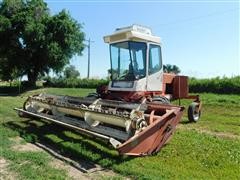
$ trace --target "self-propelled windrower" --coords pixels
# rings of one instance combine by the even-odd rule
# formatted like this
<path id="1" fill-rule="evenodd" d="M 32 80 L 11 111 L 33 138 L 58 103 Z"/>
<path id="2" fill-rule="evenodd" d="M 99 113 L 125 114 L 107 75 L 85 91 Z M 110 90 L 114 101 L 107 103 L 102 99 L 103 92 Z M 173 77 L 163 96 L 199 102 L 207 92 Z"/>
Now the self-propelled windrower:
<path id="1" fill-rule="evenodd" d="M 188 109 L 188 116 L 189 120 L 195 122 L 199 120 L 201 109 L 201 103 L 198 96 L 188 96 L 188 78 L 185 76 L 163 73 L 161 46 L 160 38 L 152 35 L 151 29 L 138 25 L 134 25 L 123 28 L 119 28 L 111 35 L 104 37 L 104 41 L 110 45 L 111 73 L 111 80 L 108 86 L 102 86 L 98 88 L 95 94 L 91 94 L 86 97 L 61 96 L 48 94 L 40 94 L 28 97 L 22 108 L 24 109 L 15 108 L 22 117 L 30 116 L 45 119 L 64 126 L 107 140 L 118 150 L 120 154 L 124 154 L 137 156 L 148 155 L 159 151 L 168 140 L 175 130 L 177 125 L 182 117 L 184 108 L 180 106 L 171 105 L 169 101 L 177 99 L 195 99 Z"/>

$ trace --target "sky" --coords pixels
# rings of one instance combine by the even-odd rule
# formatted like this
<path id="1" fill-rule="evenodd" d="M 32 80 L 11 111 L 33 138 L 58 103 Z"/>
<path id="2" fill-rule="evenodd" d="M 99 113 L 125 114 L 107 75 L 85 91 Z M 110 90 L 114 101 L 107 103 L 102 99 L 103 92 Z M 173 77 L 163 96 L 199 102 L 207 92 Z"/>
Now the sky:
<path id="1" fill-rule="evenodd" d="M 176 64 L 180 69 L 182 75 L 186 75 L 198 78 L 207 78 L 219 76 L 221 77 L 225 76 L 230 77 L 240 74 L 240 56 L 239 52 L 240 48 L 240 37 L 239 33 L 240 25 L 240 1 L 186 1 L 134 0 L 115 0 L 91 0 L 87 1 L 79 0 L 46 0 L 52 14 L 56 14 L 63 9 L 67 9 L 73 18 L 83 25 L 83 30 L 87 39 L 89 38 L 94 41 L 91 45 L 91 56 L 90 77 L 97 78 L 102 78 L 107 77 L 107 71 L 110 67 L 109 46 L 103 42 L 103 36 L 113 33 L 116 28 L 128 26 L 134 24 L 138 24 L 150 27 L 154 35 L 161 37 L 163 62 L 165 64 Z M 82 78 L 87 77 L 87 48 L 83 51 L 83 56 L 74 56 L 70 63 L 75 66 L 80 73 Z"/>

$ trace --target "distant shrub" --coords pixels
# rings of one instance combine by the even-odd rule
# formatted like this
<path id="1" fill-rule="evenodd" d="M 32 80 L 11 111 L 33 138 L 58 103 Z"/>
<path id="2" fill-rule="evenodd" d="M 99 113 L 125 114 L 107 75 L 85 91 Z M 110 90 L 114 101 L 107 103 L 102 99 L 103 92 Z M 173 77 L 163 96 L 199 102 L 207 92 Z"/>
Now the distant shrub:
<path id="1" fill-rule="evenodd" d="M 221 78 L 218 77 L 209 79 L 202 79 L 190 78 L 189 83 L 189 91 L 195 93 L 207 92 L 225 94 L 240 94 L 240 76 L 234 76 L 236 77 L 229 78 L 225 77 Z"/>
<path id="2" fill-rule="evenodd" d="M 17 81 L 11 81 L 13 82 L 9 82 L 2 84 L 4 85 L 0 85 L 0 94 L 18 94 L 28 90 L 32 90 L 33 89 L 29 82 L 27 81 L 21 81 L 23 82 Z M 34 87 L 36 88 L 40 88 L 39 85 L 38 87 Z"/>
<path id="3" fill-rule="evenodd" d="M 189 91 L 193 93 L 200 93 L 204 92 L 208 93 L 231 94 L 240 94 L 240 76 L 236 76 L 236 77 L 229 78 L 225 77 L 221 78 L 219 77 L 207 79 L 202 79 L 190 78 L 189 81 Z M 52 78 L 48 77 L 43 84 L 44 87 L 49 87 L 70 88 L 96 88 L 101 85 L 107 85 L 109 81 L 105 79 L 89 79 L 69 78 Z"/>
<path id="4" fill-rule="evenodd" d="M 69 88 L 96 88 L 101 85 L 106 85 L 108 84 L 108 80 L 102 79 L 87 79 L 69 78 L 47 78 L 43 84 L 44 87 L 57 87 L 64 88 L 62 87 Z"/>

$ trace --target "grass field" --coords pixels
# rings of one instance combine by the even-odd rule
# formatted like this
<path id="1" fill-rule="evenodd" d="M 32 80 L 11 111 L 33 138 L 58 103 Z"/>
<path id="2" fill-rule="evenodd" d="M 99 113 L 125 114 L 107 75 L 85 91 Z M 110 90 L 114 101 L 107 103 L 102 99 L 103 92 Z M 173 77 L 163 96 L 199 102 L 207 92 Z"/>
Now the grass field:
<path id="1" fill-rule="evenodd" d="M 185 115 L 178 127 L 176 132 L 170 142 L 157 154 L 152 156 L 136 158 L 121 156 L 109 145 L 101 140 L 81 135 L 74 131 L 43 121 L 38 121 L 19 118 L 13 110 L 14 107 L 21 107 L 24 101 L 28 95 L 38 92 L 45 92 L 57 94 L 64 94 L 78 96 L 83 96 L 95 90 L 89 89 L 67 89 L 47 88 L 26 92 L 17 96 L 0 96 L 0 159 L 3 158 L 9 161 L 8 170 L 18 175 L 19 179 L 68 179 L 67 173 L 49 165 L 51 158 L 46 152 L 20 152 L 12 148 L 14 142 L 10 139 L 20 136 L 24 138 L 24 141 L 33 142 L 37 141 L 45 144 L 49 144 L 60 151 L 64 155 L 69 157 L 74 160 L 83 159 L 94 162 L 112 170 L 122 175 L 135 179 L 137 178 L 142 179 L 240 179 L 240 109 L 240 96 L 234 95 L 199 94 L 203 101 L 202 119 L 197 123 L 188 123 L 187 119 Z M 182 101 L 183 106 L 189 104 L 189 101 Z"/>

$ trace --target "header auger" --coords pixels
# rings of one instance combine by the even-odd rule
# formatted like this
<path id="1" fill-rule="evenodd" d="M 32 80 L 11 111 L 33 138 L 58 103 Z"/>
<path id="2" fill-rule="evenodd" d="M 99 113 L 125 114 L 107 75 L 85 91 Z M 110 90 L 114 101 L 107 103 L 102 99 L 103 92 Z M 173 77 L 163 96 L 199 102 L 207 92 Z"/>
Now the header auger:
<path id="1" fill-rule="evenodd" d="M 104 37 L 104 41 L 110 45 L 111 71 L 111 80 L 108 86 L 102 86 L 97 89 L 96 93 L 85 97 L 60 96 L 47 94 L 41 94 L 28 97 L 22 108 L 24 109 L 15 108 L 22 117 L 30 116 L 45 119 L 64 126 L 107 140 L 122 154 L 138 156 L 149 155 L 159 151 L 168 140 L 175 130 L 177 125 L 182 117 L 184 108 L 180 106 L 171 105 L 170 101 L 176 99 L 194 99 L 194 102 L 189 106 L 188 113 L 189 120 L 195 122 L 199 120 L 201 112 L 201 103 L 198 96 L 188 96 L 188 77 L 163 73 L 163 69 L 160 38 L 152 35 L 151 29 L 138 25 L 134 25 L 123 28 L 119 28 L 111 35 Z"/>

